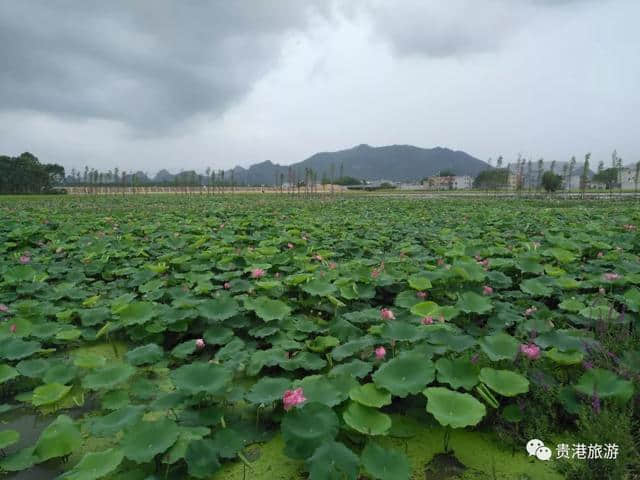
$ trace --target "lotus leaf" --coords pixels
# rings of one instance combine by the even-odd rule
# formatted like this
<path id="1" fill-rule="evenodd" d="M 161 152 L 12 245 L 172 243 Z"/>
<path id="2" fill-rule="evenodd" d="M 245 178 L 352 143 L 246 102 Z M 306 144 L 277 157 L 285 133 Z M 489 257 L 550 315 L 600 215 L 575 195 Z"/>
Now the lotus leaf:
<path id="1" fill-rule="evenodd" d="M 373 479 L 380 480 L 401 480 L 410 478 L 410 466 L 406 455 L 397 450 L 384 448 L 373 442 L 368 442 L 362 453 L 362 463 L 366 471 Z"/>
<path id="2" fill-rule="evenodd" d="M 219 394 L 223 392 L 231 381 L 233 373 L 223 366 L 210 363 L 197 362 L 180 367 L 171 373 L 171 378 L 176 388 L 181 391 L 193 395 L 202 392 L 213 394 Z"/>
<path id="3" fill-rule="evenodd" d="M 391 394 L 385 390 L 381 390 L 371 383 L 367 383 L 350 390 L 349 397 L 354 401 L 366 406 L 378 408 L 387 405 L 391 404 Z"/>
<path id="4" fill-rule="evenodd" d="M 633 394 L 633 382 L 621 379 L 613 372 L 599 368 L 593 368 L 584 373 L 580 378 L 575 386 L 575 390 L 585 395 L 589 396 L 598 395 L 601 399 L 612 398 L 624 402 L 628 401 Z"/>
<path id="5" fill-rule="evenodd" d="M 116 448 L 112 448 L 99 452 L 95 452 L 87 453 L 74 468 L 58 478 L 58 480 L 97 480 L 111 473 L 118 468 L 124 457 L 122 450 Z"/>
<path id="6" fill-rule="evenodd" d="M 365 406 L 357 402 L 351 401 L 343 414 L 343 418 L 347 425 L 359 432 L 366 435 L 386 435 L 392 424 L 391 418 L 387 415 L 374 408 Z"/>
<path id="7" fill-rule="evenodd" d="M 423 394 L 427 397 L 428 402 L 426 408 L 428 412 L 432 414 L 441 425 L 456 428 L 461 428 L 475 425 L 480 422 L 487 412 L 485 406 L 474 397 L 469 394 L 456 392 L 442 387 L 431 387 L 424 390 Z"/>
<path id="8" fill-rule="evenodd" d="M 179 427 L 172 421 L 167 419 L 164 419 L 153 422 L 141 421 L 130 428 L 126 430 L 121 442 L 121 447 L 127 458 L 138 463 L 143 463 L 151 461 L 156 455 L 164 452 L 174 444 L 178 437 L 179 433 Z"/>
<path id="9" fill-rule="evenodd" d="M 84 387 L 91 390 L 112 389 L 118 385 L 127 381 L 136 371 L 136 369 L 130 365 L 122 363 L 118 363 L 97 369 L 85 376 L 82 383 Z"/>
<path id="10" fill-rule="evenodd" d="M 52 458 L 65 456 L 73 452 L 79 448 L 82 442 L 80 432 L 72 419 L 65 415 L 60 415 L 42 431 L 33 451 L 33 455 L 38 458 L 38 462 L 42 462 Z"/>
<path id="11" fill-rule="evenodd" d="M 33 392 L 32 401 L 33 406 L 40 406 L 54 403 L 60 400 L 71 390 L 71 386 L 68 386 L 57 383 L 50 383 L 38 387 L 37 386 Z"/>
<path id="12" fill-rule="evenodd" d="M 508 370 L 497 370 L 489 367 L 485 367 L 480 370 L 479 380 L 485 384 L 494 391 L 504 396 L 510 397 L 525 393 L 529 391 L 529 381 L 521 375 L 515 372 Z"/>
<path id="13" fill-rule="evenodd" d="M 356 480 L 358 476 L 359 466 L 359 458 L 351 450 L 341 443 L 333 441 L 328 441 L 317 448 L 313 455 L 309 460 L 309 480 Z"/>

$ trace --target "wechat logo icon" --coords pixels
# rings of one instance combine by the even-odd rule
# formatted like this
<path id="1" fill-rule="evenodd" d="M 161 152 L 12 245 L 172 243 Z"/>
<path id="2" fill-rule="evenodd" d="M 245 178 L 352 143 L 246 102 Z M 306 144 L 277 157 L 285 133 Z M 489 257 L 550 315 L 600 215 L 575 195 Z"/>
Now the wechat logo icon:
<path id="1" fill-rule="evenodd" d="M 552 454 L 551 450 L 543 444 L 545 443 L 538 439 L 533 439 L 528 441 L 526 445 L 526 449 L 530 457 L 531 456 L 536 456 L 540 460 L 547 461 L 551 458 Z"/>

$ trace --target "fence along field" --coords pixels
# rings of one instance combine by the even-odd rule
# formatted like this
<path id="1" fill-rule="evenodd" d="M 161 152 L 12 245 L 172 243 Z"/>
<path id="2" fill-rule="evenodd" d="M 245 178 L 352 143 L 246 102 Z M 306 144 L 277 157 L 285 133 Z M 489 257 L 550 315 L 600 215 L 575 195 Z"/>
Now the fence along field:
<path id="1" fill-rule="evenodd" d="M 640 275 L 639 211 L 635 202 L 561 203 L 526 201 L 382 198 L 349 195 L 314 199 L 282 195 L 163 195 L 67 196 L 0 199 L 0 373 L 3 417 L 1 471 L 41 478 L 145 478 L 151 474 L 168 478 L 440 478 L 451 471 L 464 478 L 622 478 L 638 469 L 637 430 L 638 415 Z M 572 445 L 616 445 L 616 458 L 565 458 L 559 454 Z M 552 456 L 546 461 L 529 455 L 524 446 L 533 438 L 543 441 Z"/>

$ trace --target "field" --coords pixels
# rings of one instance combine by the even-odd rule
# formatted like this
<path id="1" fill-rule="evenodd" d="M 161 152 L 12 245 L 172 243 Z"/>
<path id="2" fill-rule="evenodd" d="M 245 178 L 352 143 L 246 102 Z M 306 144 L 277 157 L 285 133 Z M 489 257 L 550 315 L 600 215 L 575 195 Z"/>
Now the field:
<path id="1" fill-rule="evenodd" d="M 384 198 L 359 196 L 301 199 L 273 195 L 195 196 L 0 197 L 0 469 L 8 478 L 121 479 L 441 479 L 630 479 L 639 474 L 640 368 L 640 209 L 636 201 L 603 202 Z M 531 439 L 543 440 L 545 447 L 524 448 Z"/>

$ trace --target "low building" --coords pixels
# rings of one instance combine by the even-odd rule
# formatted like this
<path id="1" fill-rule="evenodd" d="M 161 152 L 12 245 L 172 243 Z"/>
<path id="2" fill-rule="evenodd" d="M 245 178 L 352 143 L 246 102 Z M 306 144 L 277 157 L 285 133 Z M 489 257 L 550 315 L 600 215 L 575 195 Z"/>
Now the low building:
<path id="1" fill-rule="evenodd" d="M 469 189 L 472 187 L 473 181 L 472 177 L 464 175 L 466 176 L 434 176 L 428 177 L 426 181 L 422 183 L 427 189 L 436 190 L 450 190 Z"/>

